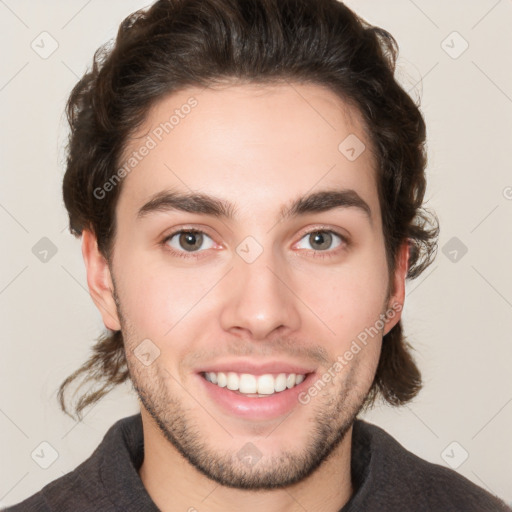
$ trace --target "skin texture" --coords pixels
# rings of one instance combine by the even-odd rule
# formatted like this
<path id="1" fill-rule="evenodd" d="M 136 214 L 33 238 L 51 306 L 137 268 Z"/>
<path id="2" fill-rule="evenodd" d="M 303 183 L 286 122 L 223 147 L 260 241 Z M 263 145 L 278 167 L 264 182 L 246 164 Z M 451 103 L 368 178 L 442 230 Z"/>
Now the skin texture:
<path id="1" fill-rule="evenodd" d="M 352 425 L 370 388 L 380 356 L 382 337 L 399 321 L 401 308 L 384 327 L 306 406 L 298 403 L 288 415 L 271 420 L 249 420 L 225 412 L 205 393 L 196 371 L 200 366 L 230 360 L 265 362 L 277 359 L 314 368 L 320 378 L 349 347 L 352 341 L 394 304 L 403 305 L 408 248 L 403 244 L 394 276 L 388 275 L 373 156 L 358 112 L 325 87 L 308 84 L 255 85 L 247 84 L 202 89 L 189 87 L 158 102 L 126 148 L 126 156 L 139 148 L 147 136 L 192 96 L 198 103 L 125 177 L 116 211 L 117 230 L 111 266 L 98 252 L 94 234 L 84 230 L 82 248 L 91 295 L 109 329 L 122 329 L 131 378 L 140 400 L 144 430 L 145 458 L 139 473 L 148 492 L 161 511 L 210 510 L 236 510 L 242 503 L 245 511 L 339 510 L 355 491 L 350 476 Z M 231 220 L 180 211 L 162 211 L 137 219 L 137 211 L 152 195 L 163 190 L 194 191 L 219 197 L 236 204 L 236 217 Z M 301 195 L 321 190 L 353 188 L 371 207 L 372 222 L 359 208 L 339 208 L 278 221 L 279 210 Z M 349 134 L 355 134 L 367 147 L 355 161 L 350 161 L 337 148 Z M 178 235 L 164 243 L 165 237 L 187 227 L 205 232 L 193 253 Z M 263 252 L 250 264 L 235 249 L 249 235 L 258 242 Z M 142 364 L 133 351 L 147 338 L 161 353 L 149 366 Z M 252 468 L 242 464 L 236 455 L 250 441 L 262 456 Z M 320 247 L 308 232 L 334 230 L 348 239 L 348 244 L 335 236 Z M 184 258 L 169 251 L 180 251 Z"/>

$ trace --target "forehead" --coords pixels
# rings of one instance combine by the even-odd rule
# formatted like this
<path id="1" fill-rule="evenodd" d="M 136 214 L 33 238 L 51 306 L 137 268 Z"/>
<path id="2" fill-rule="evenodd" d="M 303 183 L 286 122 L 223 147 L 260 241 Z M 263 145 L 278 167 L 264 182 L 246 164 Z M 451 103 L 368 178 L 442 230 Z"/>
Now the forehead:
<path id="1" fill-rule="evenodd" d="M 172 94 L 158 101 L 149 111 L 143 124 L 127 143 L 120 165 L 127 171 L 117 210 L 135 216 L 139 208 L 152 196 L 164 190 L 202 193 L 227 199 L 237 205 L 237 212 L 254 215 L 253 208 L 280 211 L 289 198 L 319 189 L 343 188 L 358 191 L 370 203 L 377 201 L 373 153 L 359 112 L 326 87 L 310 84 L 284 84 L 275 85 L 245 84 L 208 88 L 191 87 Z"/>

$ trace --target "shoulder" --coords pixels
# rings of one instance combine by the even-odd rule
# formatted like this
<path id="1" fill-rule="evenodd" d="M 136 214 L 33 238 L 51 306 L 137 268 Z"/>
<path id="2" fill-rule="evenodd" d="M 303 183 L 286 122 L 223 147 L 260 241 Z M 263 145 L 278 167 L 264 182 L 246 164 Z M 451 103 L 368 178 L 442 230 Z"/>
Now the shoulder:
<path id="1" fill-rule="evenodd" d="M 369 461 L 367 480 L 374 487 L 373 491 L 385 502 L 402 509 L 412 506 L 414 510 L 433 510 L 475 512 L 512 512 L 510 508 L 501 500 L 450 468 L 424 460 L 408 450 L 382 428 L 362 420 L 357 420 L 354 426 L 354 443 L 365 443 L 369 446 L 371 457 Z"/>
<path id="2" fill-rule="evenodd" d="M 87 468 L 90 458 L 74 470 L 55 480 L 46 485 L 38 492 L 21 502 L 13 506 L 7 508 L 4 512 L 49 512 L 73 510 L 75 512 L 85 512 L 91 510 L 91 504 L 95 505 L 103 500 L 98 500 L 98 494 L 94 488 L 94 481 L 90 487 L 80 478 L 80 469 Z M 104 507 L 96 510 L 103 510 L 107 511 L 111 510 L 108 503 Z"/>
<path id="3" fill-rule="evenodd" d="M 140 437 L 141 423 L 140 414 L 118 420 L 106 433 L 101 443 L 89 457 L 72 471 L 49 483 L 38 492 L 18 504 L 9 507 L 3 512 L 62 512 L 66 511 L 81 512 L 89 512 L 93 510 L 100 510 L 104 512 L 117 511 L 111 497 L 111 492 L 115 491 L 110 484 L 111 472 L 119 471 L 120 475 L 125 473 L 130 462 L 129 455 L 126 450 L 126 443 L 134 442 Z M 113 462 L 118 462 L 120 467 L 114 468 Z"/>

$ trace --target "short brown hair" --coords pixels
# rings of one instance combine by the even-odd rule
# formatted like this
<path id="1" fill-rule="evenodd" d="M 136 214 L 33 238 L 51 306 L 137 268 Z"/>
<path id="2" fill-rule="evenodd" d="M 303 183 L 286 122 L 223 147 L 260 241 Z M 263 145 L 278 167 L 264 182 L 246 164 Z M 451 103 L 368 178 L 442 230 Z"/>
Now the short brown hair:
<path id="1" fill-rule="evenodd" d="M 106 44 L 96 51 L 91 68 L 73 88 L 67 104 L 70 133 L 67 149 L 67 167 L 63 182 L 63 197 L 69 216 L 69 227 L 72 234 L 80 237 L 84 228 L 96 234 L 99 251 L 110 263 L 116 229 L 115 209 L 122 186 L 122 182 L 100 200 L 93 192 L 111 179 L 120 164 L 120 158 L 130 136 L 143 122 L 151 106 L 164 97 L 189 86 L 207 86 L 222 82 L 267 84 L 280 82 L 309 83 L 326 86 L 361 113 L 377 164 L 377 183 L 389 272 L 394 273 L 399 246 L 404 242 L 409 242 L 409 279 L 417 277 L 435 258 L 439 228 L 436 215 L 422 207 L 426 184 L 425 123 L 418 107 L 393 77 L 399 45 L 385 29 L 370 25 L 337 0 L 159 0 L 150 7 L 133 13 L 122 22 L 113 45 Z M 384 338 L 377 371 L 364 407 L 369 407 L 379 394 L 392 405 L 401 405 L 412 399 L 422 389 L 421 375 L 411 355 L 400 321 Z M 129 378 L 121 331 L 107 331 L 95 343 L 90 359 L 62 383 L 59 390 L 61 408 L 68 413 L 63 394 L 70 383 L 80 377 L 92 387 L 76 402 L 75 411 L 79 418 L 83 409 L 97 401 L 113 387 Z"/>

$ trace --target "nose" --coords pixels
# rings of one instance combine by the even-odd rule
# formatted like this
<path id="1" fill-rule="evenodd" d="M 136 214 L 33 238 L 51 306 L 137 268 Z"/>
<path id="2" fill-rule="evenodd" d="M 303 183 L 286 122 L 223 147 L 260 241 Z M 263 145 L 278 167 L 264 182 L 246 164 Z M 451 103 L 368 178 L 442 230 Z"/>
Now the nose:
<path id="1" fill-rule="evenodd" d="M 270 251 L 264 251 L 255 261 L 249 263 L 240 258 L 236 257 L 234 261 L 234 267 L 224 284 L 222 308 L 220 317 L 221 325 L 224 330 L 256 340 L 263 340 L 269 337 L 274 331 L 278 331 L 282 334 L 295 331 L 300 328 L 300 316 L 297 308 L 299 300 L 293 291 L 293 285 L 290 272 L 286 270 L 284 262 L 278 262 L 278 258 L 273 258 Z"/>

